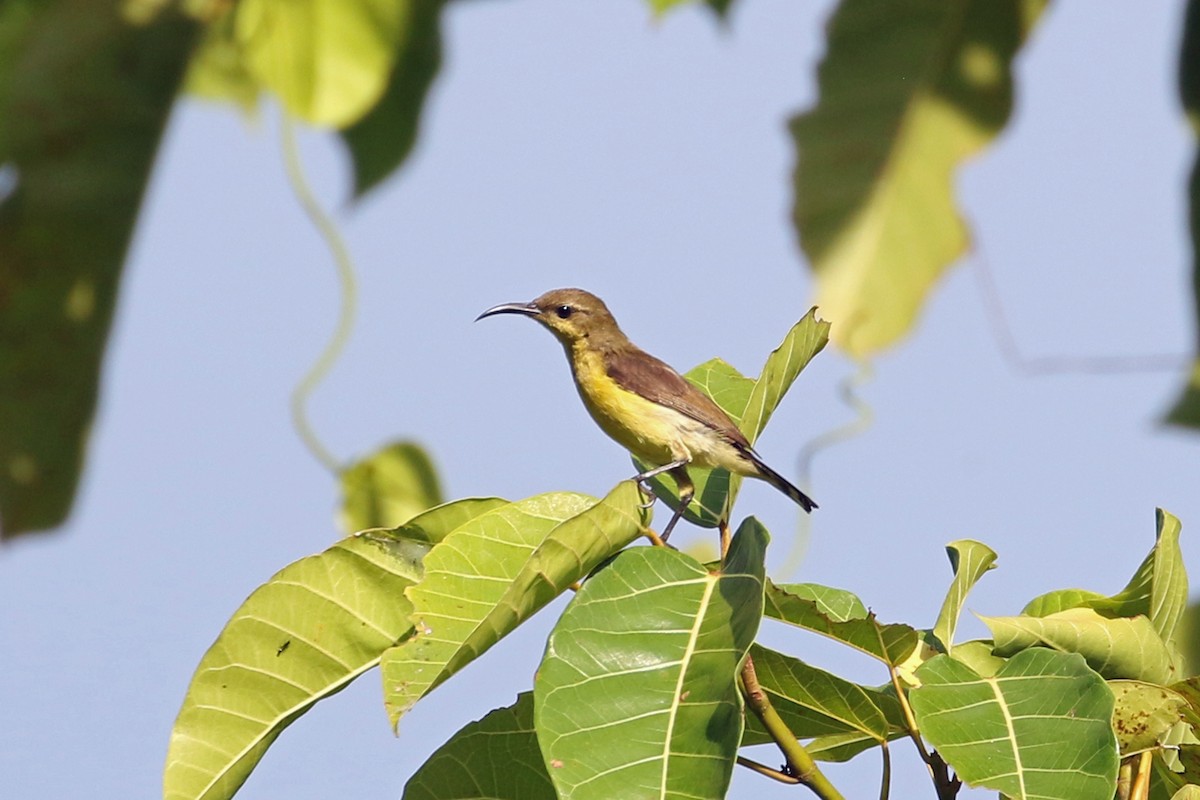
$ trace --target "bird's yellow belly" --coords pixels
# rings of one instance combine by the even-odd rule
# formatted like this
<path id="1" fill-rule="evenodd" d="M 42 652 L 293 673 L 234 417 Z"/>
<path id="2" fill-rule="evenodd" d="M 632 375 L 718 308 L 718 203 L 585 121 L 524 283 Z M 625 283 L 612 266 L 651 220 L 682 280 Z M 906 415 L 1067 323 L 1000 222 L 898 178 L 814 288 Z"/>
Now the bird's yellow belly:
<path id="1" fill-rule="evenodd" d="M 604 432 L 635 455 L 650 464 L 661 465 L 683 458 L 700 467 L 722 467 L 738 473 L 746 473 L 747 464 L 740 453 L 708 426 L 678 411 L 658 404 L 620 387 L 604 370 L 600 354 L 582 353 L 573 358 L 576 384 L 586 408 Z"/>

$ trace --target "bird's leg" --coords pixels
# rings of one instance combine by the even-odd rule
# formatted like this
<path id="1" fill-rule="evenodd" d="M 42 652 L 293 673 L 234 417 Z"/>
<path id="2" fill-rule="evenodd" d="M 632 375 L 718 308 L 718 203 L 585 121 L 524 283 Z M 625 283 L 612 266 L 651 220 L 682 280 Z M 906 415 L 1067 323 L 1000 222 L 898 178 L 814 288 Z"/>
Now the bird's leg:
<path id="1" fill-rule="evenodd" d="M 676 482 L 678 491 L 679 504 L 661 536 L 662 542 L 666 542 L 676 524 L 683 515 L 685 510 L 690 503 L 694 496 L 695 490 L 684 465 L 685 463 L 672 466 L 669 472 Z"/>

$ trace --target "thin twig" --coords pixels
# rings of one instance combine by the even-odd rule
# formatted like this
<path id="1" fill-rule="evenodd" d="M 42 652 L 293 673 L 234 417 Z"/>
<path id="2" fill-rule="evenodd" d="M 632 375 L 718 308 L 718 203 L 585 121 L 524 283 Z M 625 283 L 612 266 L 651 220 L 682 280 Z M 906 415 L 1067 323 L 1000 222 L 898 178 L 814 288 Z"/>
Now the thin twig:
<path id="1" fill-rule="evenodd" d="M 770 767 L 742 756 L 738 756 L 736 760 L 738 764 L 760 774 L 782 783 L 796 785 L 800 783 L 799 779 L 785 772 Z"/>
<path id="2" fill-rule="evenodd" d="M 790 730 L 774 708 L 758 681 L 752 658 L 747 656 L 741 672 L 742 688 L 748 705 L 780 749 L 786 760 L 783 772 L 796 778 L 797 782 L 806 786 L 823 800 L 844 800 L 843 796 L 828 780 L 807 751 Z"/>
<path id="3" fill-rule="evenodd" d="M 347 247 L 334 222 L 318 203 L 305 178 L 291 118 L 285 112 L 281 125 L 281 144 L 288 181 L 297 200 L 325 243 L 335 264 L 340 287 L 340 307 L 336 326 L 324 349 L 293 391 L 291 399 L 291 410 L 294 424 L 301 439 L 319 462 L 332 472 L 340 472 L 343 466 L 339 459 L 322 443 L 312 426 L 307 413 L 308 400 L 314 391 L 330 372 L 349 340 L 356 314 L 357 292 L 353 263 Z"/>

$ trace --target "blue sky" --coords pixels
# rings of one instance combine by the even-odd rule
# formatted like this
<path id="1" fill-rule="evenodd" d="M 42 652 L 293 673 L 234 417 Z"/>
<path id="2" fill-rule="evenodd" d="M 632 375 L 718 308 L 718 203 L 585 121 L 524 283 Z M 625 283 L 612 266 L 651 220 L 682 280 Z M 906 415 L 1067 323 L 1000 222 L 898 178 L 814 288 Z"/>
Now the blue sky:
<path id="1" fill-rule="evenodd" d="M 447 65 L 433 92 L 418 150 L 400 175 L 355 209 L 344 202 L 350 179 L 344 152 L 325 134 L 302 138 L 310 178 L 344 223 L 363 293 L 351 347 L 312 401 L 312 420 L 329 448 L 348 460 L 395 438 L 416 438 L 433 452 L 449 496 L 523 496 L 561 488 L 601 495 L 631 471 L 625 454 L 596 430 L 577 401 L 559 347 L 538 327 L 514 318 L 471 323 L 483 308 L 575 284 L 603 295 L 632 339 L 682 370 L 718 354 L 750 375 L 811 303 L 812 287 L 788 223 L 791 152 L 784 120 L 811 101 L 828 3 L 742 0 L 724 28 L 698 9 L 654 21 L 641 3 L 454 3 L 446 16 Z M 791 578 L 853 589 L 885 620 L 931 626 L 951 574 L 942 547 L 956 538 L 981 539 L 999 552 L 999 565 L 969 598 L 970 611 L 1015 614 L 1029 597 L 1059 587 L 1119 590 L 1153 541 L 1156 505 L 1181 517 L 1189 566 L 1198 568 L 1188 533 L 1200 522 L 1195 466 L 1200 439 L 1156 424 L 1182 380 L 1176 373 L 1027 377 L 1002 358 L 980 295 L 980 262 L 990 271 L 1019 348 L 1028 356 L 1187 353 L 1193 340 L 1183 186 L 1194 148 L 1175 99 L 1174 70 L 1182 9 L 1173 4 L 1062 4 L 1051 7 L 1018 66 L 1018 106 L 1004 139 L 964 170 L 958 183 L 977 251 L 944 280 L 909 340 L 876 360 L 874 380 L 860 391 L 876 415 L 872 429 L 819 455 L 811 491 L 822 507 L 804 534 L 795 506 L 766 486 L 747 486 L 737 511 L 759 515 L 774 535 L 770 564 L 780 570 L 797 536 L 807 556 Z M 288 418 L 288 393 L 324 343 L 338 306 L 332 266 L 284 182 L 274 110 L 248 126 L 232 110 L 186 101 L 174 113 L 125 274 L 82 494 L 64 531 L 17 541 L 0 553 L 0 773 L 7 797 L 155 796 L 171 725 L 196 662 L 242 599 L 280 567 L 333 542 L 336 482 L 302 447 Z M 453 731 L 528 687 L 559 602 L 416 708 L 391 737 L 374 672 L 300 720 L 273 747 L 239 797 L 397 797 L 408 775 Z M 830 349 L 803 374 L 758 443 L 765 459 L 787 474 L 805 441 L 852 418 L 835 389 L 856 367 Z M 876 684 L 887 676 L 821 642 L 773 631 L 770 641 L 818 664 Z M 871 796 L 878 760 L 869 754 L 830 773 L 848 797 Z M 933 796 L 916 755 L 901 742 L 893 797 Z M 795 797 L 795 792 L 739 771 L 730 797 Z M 981 636 L 984 628 L 968 615 L 959 636 Z M 681 544 L 709 534 L 681 527 Z"/>

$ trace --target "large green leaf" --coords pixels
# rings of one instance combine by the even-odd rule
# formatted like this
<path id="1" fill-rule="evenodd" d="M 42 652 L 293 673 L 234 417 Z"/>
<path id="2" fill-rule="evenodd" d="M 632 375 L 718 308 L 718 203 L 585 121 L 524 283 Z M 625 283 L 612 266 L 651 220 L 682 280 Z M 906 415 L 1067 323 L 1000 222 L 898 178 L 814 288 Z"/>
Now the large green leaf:
<path id="1" fill-rule="evenodd" d="M 14 1 L 0 4 L 0 537 L 60 525 L 71 509 L 96 401 L 100 371 L 123 261 L 161 133 L 186 64 L 197 26 L 173 7 L 138 26 L 121 18 L 120 3 L 67 0 L 51 3 Z"/>
<path id="2" fill-rule="evenodd" d="M 892 692 L 858 685 L 792 657 L 755 644 L 750 651 L 759 683 L 770 699 L 772 705 L 796 737 L 803 739 L 857 731 L 869 738 L 874 745 L 905 732 L 900 704 Z M 746 729 L 742 739 L 743 746 L 772 742 L 772 738 L 754 716 L 748 716 Z"/>
<path id="3" fill-rule="evenodd" d="M 1156 631 L 1172 647 L 1177 647 L 1177 632 L 1186 607 L 1188 591 L 1188 583 L 1179 542 L 1181 526 L 1177 518 L 1161 509 L 1156 509 L 1156 542 L 1124 589 L 1111 597 L 1079 589 L 1058 590 L 1041 595 L 1028 603 L 1022 613 L 1039 617 L 1074 608 L 1089 608 L 1111 617 L 1130 617 L 1140 615 L 1148 617 Z"/>
<path id="4" fill-rule="evenodd" d="M 957 166 L 992 140 L 1006 123 L 1012 106 L 1011 62 L 1044 4 L 1043 0 L 843 0 L 827 27 L 827 53 L 818 70 L 819 100 L 816 107 L 794 119 L 791 128 L 799 154 L 795 177 L 794 219 L 805 254 L 818 279 L 817 304 L 833 325 L 833 341 L 852 355 L 862 357 L 890 344 L 908 331 L 934 281 L 966 250 L 968 234 L 954 204 L 953 183 Z"/>
<path id="5" fill-rule="evenodd" d="M 421 112 L 426 97 L 441 64 L 441 44 L 440 21 L 443 0 L 408 0 L 400 5 L 405 15 L 396 47 L 395 62 L 385 92 L 378 102 L 364 117 L 342 132 L 342 137 L 349 149 L 353 164 L 355 181 L 354 192 L 359 198 L 384 180 L 404 162 L 416 142 Z"/>
<path id="6" fill-rule="evenodd" d="M 252 594 L 236 612 L 198 666 L 172 732 L 164 777 L 164 798 L 216 800 L 234 795 L 280 732 L 318 701 L 335 693 L 376 664 L 383 652 L 412 631 L 411 606 L 403 592 L 421 578 L 421 560 L 434 544 L 474 518 L 509 504 L 496 498 L 460 501 L 430 510 L 396 531 L 375 530 L 341 541 L 328 550 L 287 566 Z"/>
<path id="7" fill-rule="evenodd" d="M 962 780 L 969 785 L 993 789 L 1014 800 L 1110 800 L 1114 796 L 1119 756 L 1112 727 L 1113 695 L 1104 681 L 1078 656 L 1037 648 L 1018 653 L 991 678 L 981 677 L 964 664 L 944 654 L 934 657 L 916 672 L 923 685 L 911 692 L 910 701 L 920 730 Z"/>
<path id="8" fill-rule="evenodd" d="M 753 445 L 784 396 L 804 367 L 824 348 L 829 338 L 829 324 L 817 319 L 815 308 L 790 329 L 782 342 L 768 357 L 758 379 L 749 379 L 721 359 L 712 359 L 686 373 L 685 377 L 709 396 L 726 412 Z M 688 470 L 696 489 L 695 497 L 685 513 L 685 519 L 705 527 L 715 527 L 733 504 L 741 479 L 722 470 L 692 468 Z M 655 494 L 664 500 L 671 509 L 677 508 L 678 496 L 673 480 L 662 476 L 651 480 Z M 641 472 L 651 466 L 635 458 L 635 466 Z"/>
<path id="9" fill-rule="evenodd" d="M 403 800 L 477 800 L 482 797 L 491 800 L 556 800 L 556 794 L 539 750 L 534 721 L 534 705 L 532 692 L 521 693 L 513 706 L 493 710 L 480 720 L 467 724 L 430 756 L 405 785 Z"/>
<path id="10" fill-rule="evenodd" d="M 1109 619 L 1088 608 L 1076 608 L 1043 617 L 1016 616 L 1012 617 L 980 617 L 993 633 L 996 654 L 1008 656 L 1031 647 L 1044 646 L 1069 653 L 1077 653 L 1083 656 L 1091 668 L 1107 678 L 1144 680 L 1155 683 L 1166 683 L 1178 677 L 1172 654 L 1146 617 Z"/>
<path id="11" fill-rule="evenodd" d="M 738 668 L 756 633 L 762 609 L 763 559 L 768 538 L 763 527 L 750 517 L 735 533 L 723 571 L 711 572 L 684 554 L 665 548 L 634 548 L 626 551 L 584 585 L 553 631 L 535 683 L 535 716 L 542 752 L 560 796 L 581 800 L 618 797 L 663 798 L 669 797 L 724 798 L 742 733 L 742 701 L 736 679 Z"/>
<path id="12" fill-rule="evenodd" d="M 403 524 L 425 510 L 443 502 L 441 490 L 436 470 L 424 449 L 412 442 L 396 442 L 385 447 L 345 469 L 340 476 L 343 495 L 340 523 L 346 533 L 377 527 L 394 527 Z"/>
<path id="13" fill-rule="evenodd" d="M 873 613 L 868 613 L 860 600 L 849 593 L 812 584 L 778 585 L 768 582 L 765 604 L 765 616 L 826 636 L 868 654 L 891 666 L 899 665 L 914 652 L 919 640 L 918 631 L 908 625 L 879 623 Z"/>
<path id="14" fill-rule="evenodd" d="M 648 520 L 637 485 L 625 480 L 602 501 L 572 493 L 545 494 L 499 508 L 474 519 L 445 538 L 424 560 L 424 579 L 404 592 L 413 605 L 411 618 L 417 634 L 384 653 L 382 663 L 385 703 L 393 724 L 423 696 L 465 666 L 613 554 L 642 535 Z"/>
<path id="15" fill-rule="evenodd" d="M 1184 18 L 1180 65 L 1180 96 L 1194 135 L 1200 136 L 1200 1 L 1188 0 Z M 1197 335 L 1200 336 L 1200 152 L 1193 161 L 1188 187 L 1189 211 L 1189 226 L 1192 249 L 1192 272 L 1193 312 L 1197 317 Z M 1192 364 L 1179 397 L 1165 418 L 1167 422 L 1185 427 L 1200 428 L 1200 355 Z M 1197 353 L 1200 353 L 1200 342 L 1197 342 Z"/>
<path id="16" fill-rule="evenodd" d="M 953 579 L 932 632 L 947 654 L 952 651 L 954 635 L 966 596 L 984 574 L 995 567 L 996 553 L 984 544 L 970 540 L 957 540 L 945 546 L 954 574 Z"/>

